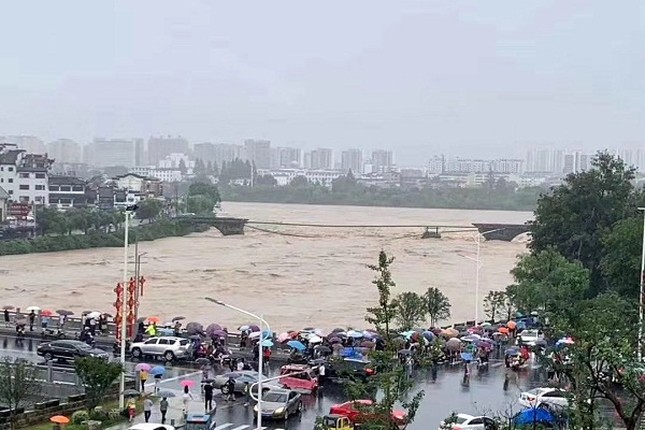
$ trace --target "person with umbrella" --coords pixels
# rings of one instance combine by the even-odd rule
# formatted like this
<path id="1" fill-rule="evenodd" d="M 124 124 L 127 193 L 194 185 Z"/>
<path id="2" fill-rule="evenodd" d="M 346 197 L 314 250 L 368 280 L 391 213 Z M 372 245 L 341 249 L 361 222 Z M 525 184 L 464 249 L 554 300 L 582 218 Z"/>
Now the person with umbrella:
<path id="1" fill-rule="evenodd" d="M 145 369 L 141 369 L 139 373 L 139 377 L 141 386 L 141 392 L 144 393 L 145 391 L 145 385 L 148 379 L 148 373 Z"/>
<path id="2" fill-rule="evenodd" d="M 33 327 L 35 322 L 36 315 L 34 310 L 32 309 L 29 314 L 28 316 L 29 322 L 30 331 L 33 331 Z"/>
<path id="3" fill-rule="evenodd" d="M 143 401 L 144 419 L 146 423 L 148 423 L 151 415 L 152 410 L 153 402 L 150 398 L 150 397 L 146 396 Z"/>
<path id="4" fill-rule="evenodd" d="M 159 404 L 159 407 L 161 415 L 161 423 L 165 425 L 167 410 L 168 412 L 169 403 L 167 399 L 167 397 L 163 397 Z"/>
<path id="5" fill-rule="evenodd" d="M 204 395 L 204 401 L 205 413 L 209 413 L 213 408 L 213 394 L 214 388 L 211 382 L 209 381 L 203 385 Z"/>
<path id="6" fill-rule="evenodd" d="M 235 392 L 234 394 L 235 386 L 235 381 L 232 376 L 231 376 L 225 384 L 227 390 L 226 401 L 235 401 Z"/>
<path id="7" fill-rule="evenodd" d="M 10 326 L 10 320 L 9 309 L 10 308 L 6 307 L 4 309 L 4 316 L 5 326 L 8 327 Z"/>
<path id="8" fill-rule="evenodd" d="M 184 385 L 184 392 L 182 396 L 183 410 L 183 414 L 186 415 L 188 411 L 190 402 L 193 398 L 192 394 L 190 392 L 188 385 Z"/>

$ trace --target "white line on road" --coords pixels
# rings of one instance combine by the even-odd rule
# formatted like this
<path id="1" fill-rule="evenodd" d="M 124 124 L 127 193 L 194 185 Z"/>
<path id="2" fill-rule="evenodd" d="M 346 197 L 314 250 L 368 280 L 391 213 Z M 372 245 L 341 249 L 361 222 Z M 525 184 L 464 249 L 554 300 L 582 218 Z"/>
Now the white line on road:
<path id="1" fill-rule="evenodd" d="M 233 429 L 230 430 L 243 430 L 251 426 L 249 425 L 241 425 Z"/>
<path id="2" fill-rule="evenodd" d="M 162 379 L 159 384 L 164 384 L 164 383 L 173 381 L 183 379 L 189 378 L 193 376 L 202 374 L 201 370 L 195 372 L 189 373 L 170 378 L 166 379 Z M 146 383 L 145 386 L 154 386 L 155 384 L 154 380 Z"/>
<path id="3" fill-rule="evenodd" d="M 232 423 L 227 423 L 223 424 L 214 428 L 213 430 L 222 430 L 232 426 L 234 424 Z"/>

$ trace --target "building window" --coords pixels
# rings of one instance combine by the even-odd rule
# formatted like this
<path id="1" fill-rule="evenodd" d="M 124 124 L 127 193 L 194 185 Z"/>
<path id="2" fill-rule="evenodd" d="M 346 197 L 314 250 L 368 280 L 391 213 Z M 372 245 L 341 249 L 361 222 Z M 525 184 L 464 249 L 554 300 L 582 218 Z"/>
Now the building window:
<path id="1" fill-rule="evenodd" d="M 60 191 L 63 192 L 70 192 L 71 190 L 71 186 L 60 186 Z"/>
<path id="2" fill-rule="evenodd" d="M 35 190 L 39 190 L 40 191 L 45 190 L 45 186 L 43 185 L 35 185 Z"/>
<path id="3" fill-rule="evenodd" d="M 20 196 L 19 199 L 20 202 L 23 203 L 29 203 L 30 199 L 29 200 L 29 196 Z"/>
<path id="4" fill-rule="evenodd" d="M 8 170 L 9 172 L 13 172 L 14 170 L 14 168 L 10 166 L 9 165 Z"/>
<path id="5" fill-rule="evenodd" d="M 13 190 L 8 190 L 8 194 L 11 195 L 13 195 Z"/>
<path id="6" fill-rule="evenodd" d="M 35 201 L 39 203 L 42 203 L 43 201 L 43 196 L 36 196 Z"/>
<path id="7" fill-rule="evenodd" d="M 8 183 L 13 183 L 13 178 L 8 178 Z"/>
<path id="8" fill-rule="evenodd" d="M 30 174 L 29 173 L 25 173 L 21 172 L 20 174 L 19 172 L 19 177 L 22 178 L 29 178 L 30 176 Z"/>
<path id="9" fill-rule="evenodd" d="M 49 191 L 58 191 L 60 190 L 59 186 L 55 185 L 50 185 L 49 187 Z"/>
<path id="10" fill-rule="evenodd" d="M 30 189 L 29 185 L 19 185 L 19 189 L 22 190 L 28 190 Z"/>
<path id="11" fill-rule="evenodd" d="M 36 173 L 35 176 L 37 179 L 45 179 L 46 177 L 47 176 L 43 173 Z"/>
<path id="12" fill-rule="evenodd" d="M 73 186 L 73 191 L 78 192 L 82 192 L 84 191 L 84 187 L 79 185 L 77 186 Z"/>

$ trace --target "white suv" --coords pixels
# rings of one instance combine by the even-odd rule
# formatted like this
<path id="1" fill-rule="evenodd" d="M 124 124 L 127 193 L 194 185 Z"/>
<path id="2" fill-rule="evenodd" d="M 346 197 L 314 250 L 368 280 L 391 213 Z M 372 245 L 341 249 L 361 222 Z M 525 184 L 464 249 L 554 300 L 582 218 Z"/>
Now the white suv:
<path id="1" fill-rule="evenodd" d="M 133 343 L 130 348 L 131 355 L 135 358 L 141 358 L 144 356 L 163 357 L 165 360 L 170 361 L 177 359 L 185 358 L 189 356 L 189 351 L 190 341 L 187 339 L 171 336 L 165 336 L 163 337 L 153 337 L 141 342 Z"/>

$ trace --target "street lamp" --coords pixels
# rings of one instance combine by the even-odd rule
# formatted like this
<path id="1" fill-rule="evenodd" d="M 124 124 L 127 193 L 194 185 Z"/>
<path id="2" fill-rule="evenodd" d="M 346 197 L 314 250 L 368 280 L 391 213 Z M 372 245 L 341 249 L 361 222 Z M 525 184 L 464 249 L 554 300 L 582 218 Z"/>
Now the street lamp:
<path id="1" fill-rule="evenodd" d="M 138 206 L 135 205 L 131 206 L 127 206 L 125 211 L 124 232 L 124 250 L 123 273 L 123 287 L 121 309 L 121 325 L 120 330 L 121 334 L 120 345 L 120 361 L 123 368 L 120 380 L 120 386 L 119 405 L 122 410 L 125 406 L 125 369 L 126 337 L 126 314 L 125 310 L 127 301 L 128 265 L 129 228 L 129 221 L 132 214 L 137 210 Z"/>
<path id="2" fill-rule="evenodd" d="M 262 429 L 262 393 L 263 371 L 263 361 L 262 344 L 264 340 L 264 326 L 266 325 L 269 334 L 271 330 L 269 324 L 264 320 L 262 316 L 257 315 L 242 309 L 218 300 L 206 296 L 204 299 L 211 302 L 249 316 L 258 320 L 260 324 L 259 357 L 258 358 L 258 383 L 257 381 L 258 388 L 257 407 L 258 411 L 257 422 L 257 428 L 258 430 Z"/>
<path id="3" fill-rule="evenodd" d="M 500 228 L 479 233 L 476 234 L 475 238 L 477 246 L 476 251 L 476 258 L 461 254 L 458 254 L 461 256 L 475 262 L 476 264 L 475 289 L 475 309 L 474 313 L 475 325 L 477 325 L 479 310 L 479 294 L 480 274 L 480 270 L 483 265 L 480 258 L 481 242 L 481 238 L 488 234 L 499 231 L 504 230 L 504 228 Z"/>
<path id="4" fill-rule="evenodd" d="M 643 212 L 643 228 L 642 251 L 641 261 L 640 280 L 639 310 L 639 320 L 638 343 L 638 360 L 641 361 L 642 359 L 642 347 L 643 325 L 644 311 L 643 307 L 644 305 L 645 283 L 645 207 L 639 207 L 638 210 Z"/>

